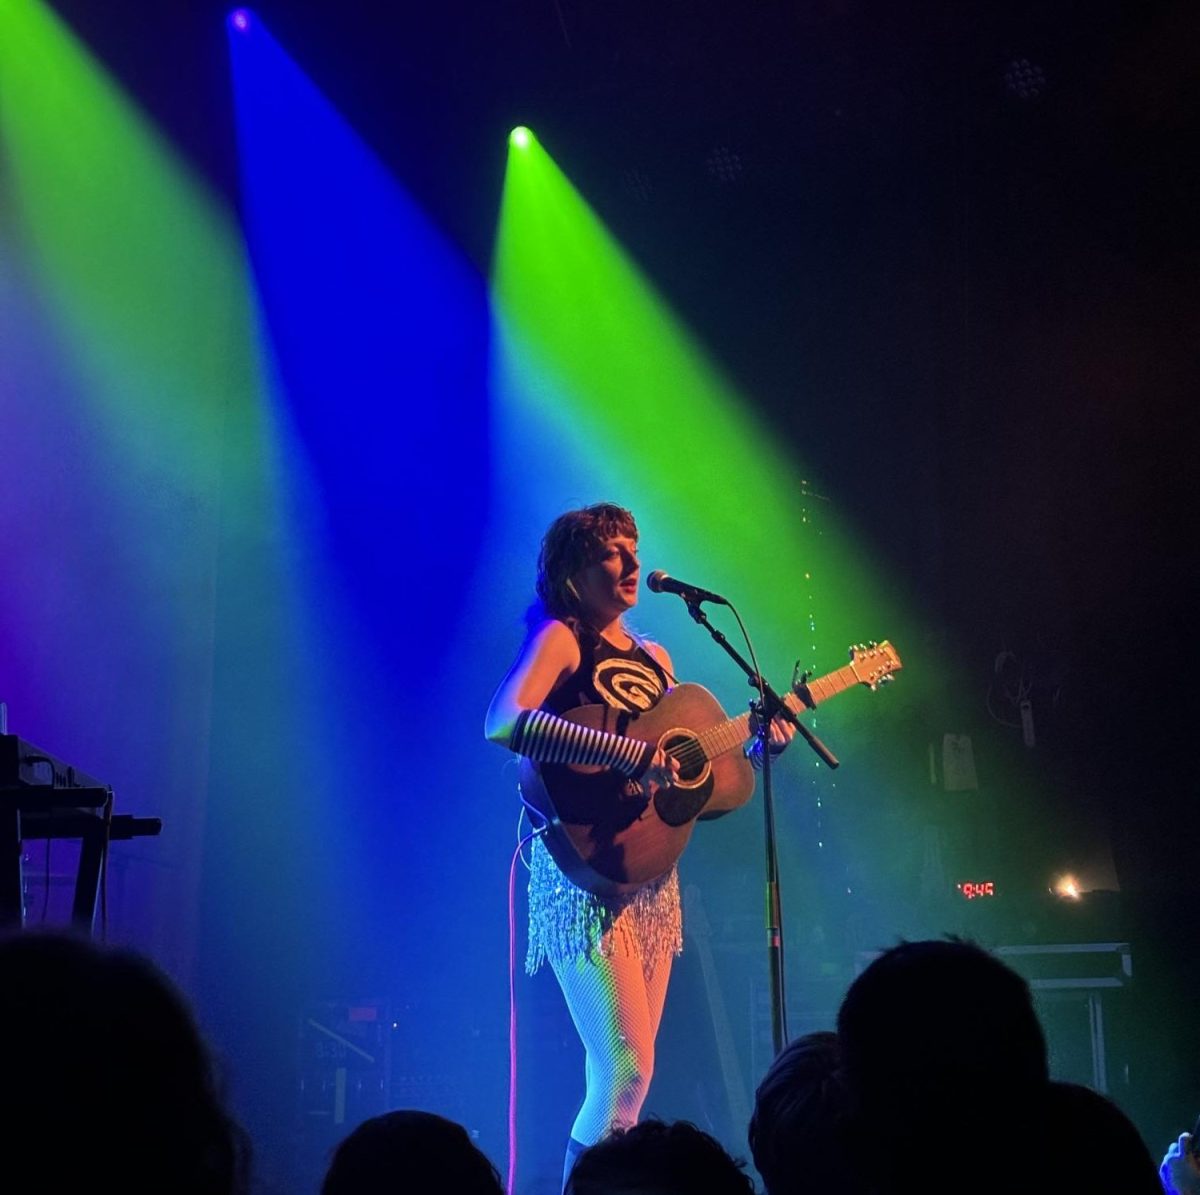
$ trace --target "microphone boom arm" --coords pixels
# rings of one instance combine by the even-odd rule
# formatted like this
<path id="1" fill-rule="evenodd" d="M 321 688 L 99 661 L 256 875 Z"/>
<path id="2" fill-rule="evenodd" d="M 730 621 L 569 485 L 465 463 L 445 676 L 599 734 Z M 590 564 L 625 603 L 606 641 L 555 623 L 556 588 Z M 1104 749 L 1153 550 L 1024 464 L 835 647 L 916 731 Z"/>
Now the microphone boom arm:
<path id="1" fill-rule="evenodd" d="M 704 627 L 712 637 L 745 673 L 749 684 L 762 695 L 763 707 L 761 714 L 765 726 L 778 714 L 791 723 L 821 760 L 832 769 L 839 767 L 840 762 L 829 749 L 785 703 L 765 678 L 754 669 L 729 642 L 723 632 L 713 626 L 700 606 L 700 601 L 689 600 L 686 605 L 693 620 Z"/>

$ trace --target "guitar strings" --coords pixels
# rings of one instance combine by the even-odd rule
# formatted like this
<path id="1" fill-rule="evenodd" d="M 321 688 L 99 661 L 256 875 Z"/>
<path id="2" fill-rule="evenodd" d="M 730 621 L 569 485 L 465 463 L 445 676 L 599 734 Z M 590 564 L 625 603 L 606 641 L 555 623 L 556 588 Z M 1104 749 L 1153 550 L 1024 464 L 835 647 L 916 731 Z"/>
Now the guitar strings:
<path id="1" fill-rule="evenodd" d="M 703 745 L 698 738 L 691 738 L 678 746 L 665 749 L 665 754 L 684 765 L 697 766 L 701 765 L 708 760 L 708 756 Z"/>
<path id="2" fill-rule="evenodd" d="M 723 746 L 720 740 L 730 729 L 722 725 L 688 738 L 682 743 L 665 749 L 665 754 L 685 766 L 699 767 L 713 758 L 709 753 L 710 746 L 716 748 L 716 755 L 737 744 L 732 741 Z M 850 664 L 824 676 L 806 682 L 810 693 L 816 694 L 818 686 L 823 686 L 830 691 L 826 696 L 835 694 L 854 683 L 862 683 Z M 889 666 L 885 671 L 890 676 L 892 670 Z"/>
<path id="3" fill-rule="evenodd" d="M 737 745 L 738 737 L 729 737 L 729 741 L 722 746 L 720 739 L 730 735 L 730 730 L 722 725 L 690 738 L 680 745 L 666 749 L 666 754 L 682 763 L 699 766 L 712 758 L 706 738 L 713 740 L 711 745 L 717 747 L 716 754 L 720 754 L 725 750 Z M 718 730 L 721 734 L 713 734 Z"/>
<path id="4" fill-rule="evenodd" d="M 726 731 L 726 727 L 715 727 L 706 732 L 689 738 L 682 743 L 665 749 L 665 753 L 682 765 L 700 767 L 712 758 L 705 740 L 706 736 L 714 739 L 713 745 L 718 747 L 717 753 L 720 754 L 722 749 L 719 743 L 715 741 L 719 736 L 711 734 L 713 730 Z M 729 747 L 736 745 L 736 741 L 731 740 Z"/>

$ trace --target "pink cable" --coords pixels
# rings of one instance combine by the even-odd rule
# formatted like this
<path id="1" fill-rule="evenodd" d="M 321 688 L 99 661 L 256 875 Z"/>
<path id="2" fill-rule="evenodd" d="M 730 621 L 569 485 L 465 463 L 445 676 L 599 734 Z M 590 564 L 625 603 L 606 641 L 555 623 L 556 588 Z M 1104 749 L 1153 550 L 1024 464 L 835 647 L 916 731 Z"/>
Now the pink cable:
<path id="1" fill-rule="evenodd" d="M 516 965 L 516 922 L 515 907 L 516 867 L 522 851 L 535 835 L 535 830 L 519 841 L 510 864 L 508 893 L 509 949 L 509 1083 L 508 1106 L 508 1162 L 506 1188 L 507 1195 L 514 1195 L 517 1154 L 517 1019 L 515 981 Z"/>

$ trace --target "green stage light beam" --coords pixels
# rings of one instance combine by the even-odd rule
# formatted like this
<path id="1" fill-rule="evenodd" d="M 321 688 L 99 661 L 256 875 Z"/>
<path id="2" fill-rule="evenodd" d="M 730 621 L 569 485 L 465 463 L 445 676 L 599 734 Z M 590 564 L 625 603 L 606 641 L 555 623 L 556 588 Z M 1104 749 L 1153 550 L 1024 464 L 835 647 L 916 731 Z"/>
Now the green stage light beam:
<path id="1" fill-rule="evenodd" d="M 644 526 L 643 534 L 681 574 L 686 566 L 705 584 L 740 599 L 751 626 L 757 628 L 764 663 L 776 676 L 784 658 L 825 670 L 837 663 L 832 644 L 903 635 L 910 622 L 887 579 L 872 570 L 870 550 L 856 541 L 806 482 L 807 470 L 781 442 L 779 433 L 724 375 L 535 139 L 526 146 L 510 148 L 492 274 L 497 329 L 495 379 L 499 472 L 515 486 L 525 462 L 551 453 L 574 460 L 569 488 L 606 491 L 635 508 Z M 814 627 L 821 631 L 821 656 L 815 659 Z"/>

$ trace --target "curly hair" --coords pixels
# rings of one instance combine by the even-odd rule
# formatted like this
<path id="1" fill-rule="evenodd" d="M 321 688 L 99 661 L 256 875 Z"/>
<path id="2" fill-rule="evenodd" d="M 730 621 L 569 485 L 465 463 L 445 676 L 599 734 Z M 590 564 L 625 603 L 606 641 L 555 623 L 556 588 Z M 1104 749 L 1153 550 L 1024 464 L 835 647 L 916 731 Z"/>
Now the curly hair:
<path id="1" fill-rule="evenodd" d="M 321 1195 L 368 1195 L 372 1192 L 415 1190 L 443 1190 L 465 1195 L 503 1195 L 503 1187 L 497 1169 L 475 1145 L 463 1126 L 431 1112 L 399 1109 L 369 1119 L 348 1135 L 337 1148 L 321 1188 Z"/>
<path id="2" fill-rule="evenodd" d="M 566 512 L 556 518 L 544 535 L 538 557 L 536 591 L 546 615 L 564 622 L 578 635 L 587 622 L 572 579 L 580 570 L 596 561 L 606 540 L 619 536 L 638 539 L 638 531 L 633 515 L 629 510 L 612 503 L 599 503 Z"/>
<path id="3" fill-rule="evenodd" d="M 852 1146 L 849 1098 L 840 1071 L 840 1051 L 837 1035 L 831 1032 L 813 1032 L 792 1041 L 775 1059 L 757 1089 L 747 1136 L 752 1156 L 769 1195 L 804 1189 L 816 1195 L 834 1191 L 847 1195 L 868 1189 L 849 1164 L 855 1151 Z"/>
<path id="4" fill-rule="evenodd" d="M 744 1162 L 733 1159 L 713 1137 L 687 1121 L 665 1122 L 652 1118 L 625 1129 L 618 1128 L 582 1153 L 570 1173 L 564 1195 L 754 1195 L 754 1182 L 744 1171 Z"/>

